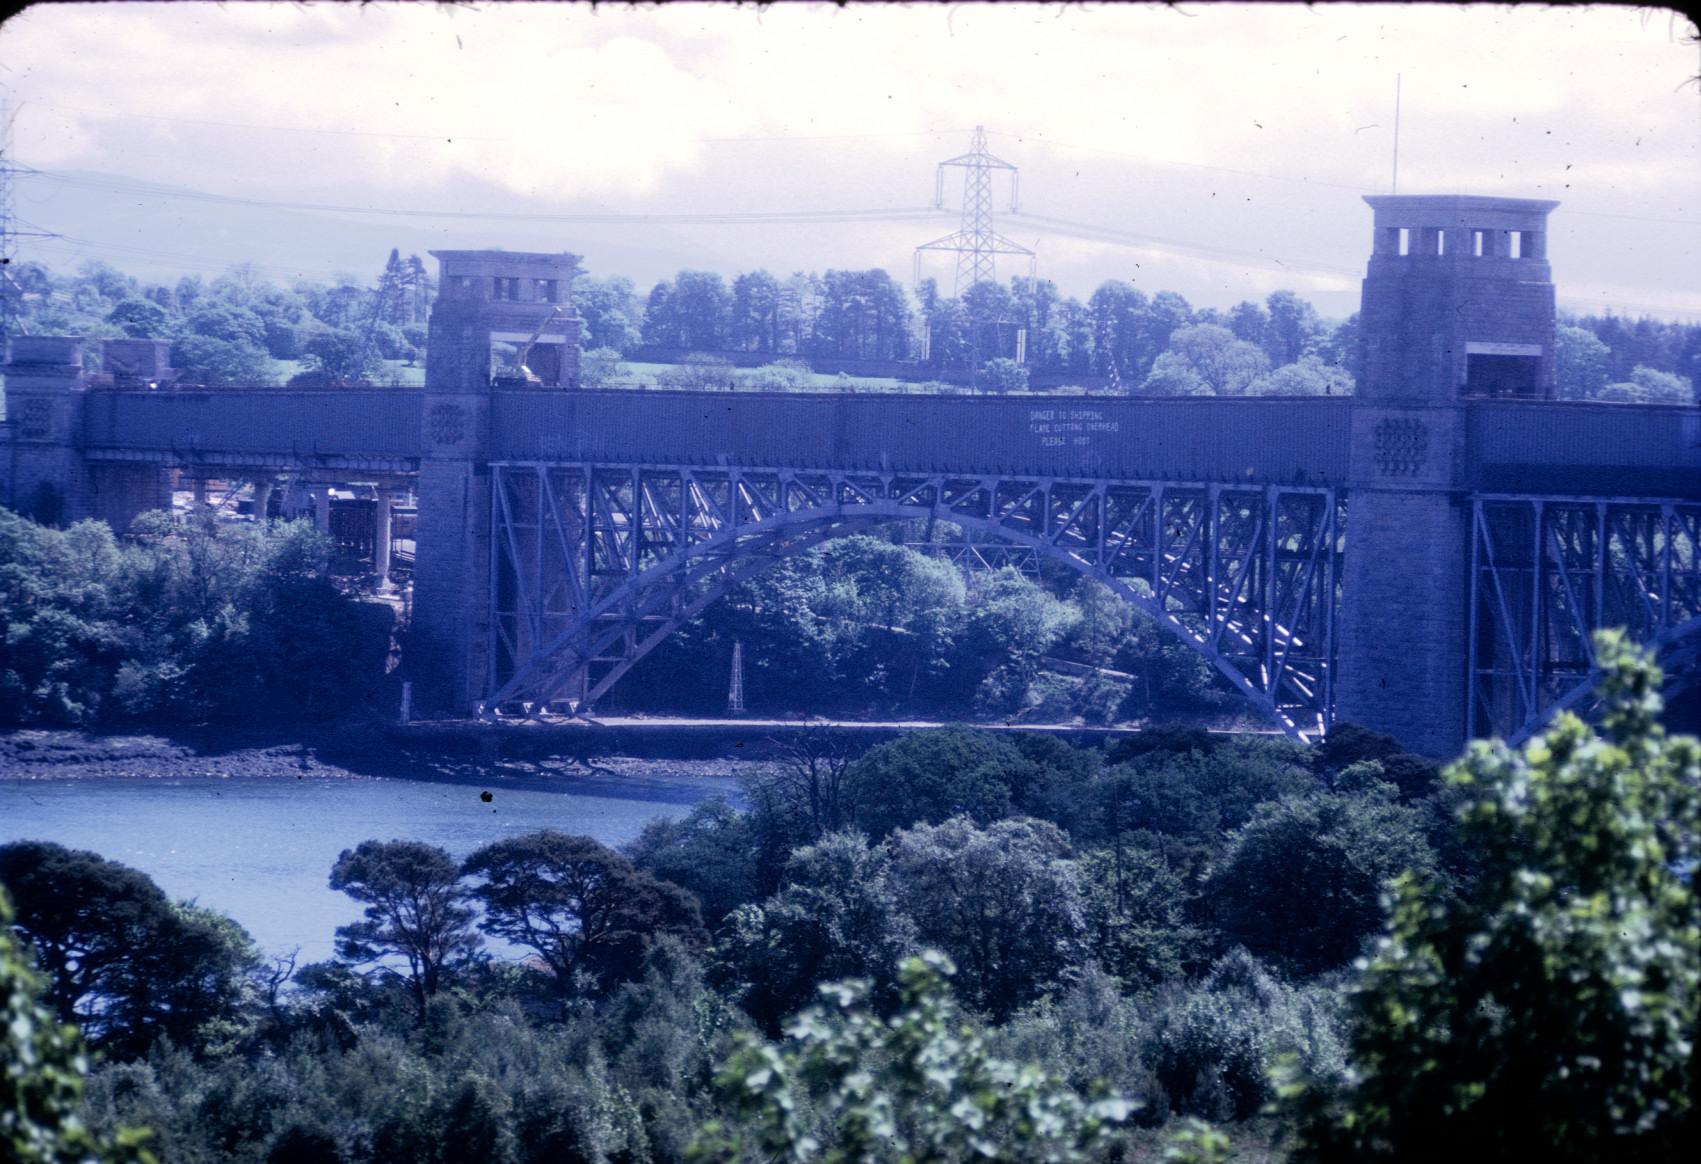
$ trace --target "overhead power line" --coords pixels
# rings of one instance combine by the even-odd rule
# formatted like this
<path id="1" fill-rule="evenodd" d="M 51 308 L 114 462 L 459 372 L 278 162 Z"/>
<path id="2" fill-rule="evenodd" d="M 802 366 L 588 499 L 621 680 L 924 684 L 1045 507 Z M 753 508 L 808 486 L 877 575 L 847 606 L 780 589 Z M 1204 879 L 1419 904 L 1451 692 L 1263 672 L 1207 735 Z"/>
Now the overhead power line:
<path id="1" fill-rule="evenodd" d="M 1020 212 L 1010 217 L 1017 222 L 1045 232 L 1140 249 L 1174 251 L 1213 260 L 1237 262 L 1287 271 L 1358 277 L 1362 271 L 1299 260 L 1290 263 L 1268 252 L 1255 252 L 1151 235 L 1106 226 Z"/>
<path id="2" fill-rule="evenodd" d="M 424 132 L 352 129 L 318 126 L 285 125 L 142 113 L 130 111 L 92 109 L 55 102 L 37 101 L 30 104 L 63 112 L 114 120 L 133 121 L 139 120 L 248 130 L 434 142 L 449 144 L 455 141 L 508 143 L 529 142 L 536 138 L 521 135 L 485 135 L 463 134 L 452 131 Z M 719 135 L 698 136 L 692 140 L 710 143 L 754 143 L 953 136 L 967 131 L 958 129 L 930 129 L 925 130 L 835 134 Z M 601 104 L 622 104 L 603 100 Z"/>
<path id="3" fill-rule="evenodd" d="M 883 207 L 835 210 L 621 213 L 611 212 L 581 213 L 533 212 L 381 207 L 267 199 L 152 186 L 111 178 L 95 178 L 48 170 L 24 170 L 24 175 L 46 177 L 74 186 L 130 195 L 217 204 L 316 212 L 402 217 L 544 222 L 578 224 L 649 224 L 654 225 L 827 223 L 937 219 L 939 210 L 926 207 Z"/>
<path id="4" fill-rule="evenodd" d="M 1308 176 L 1255 171 L 1204 163 L 1181 161 L 1080 144 L 1059 141 L 1042 133 L 1000 132 L 994 131 L 993 135 L 1025 143 L 1029 142 L 1056 149 L 1069 150 L 1119 158 L 1151 165 L 1190 169 L 1318 188 L 1342 190 L 1364 194 L 1381 193 L 1381 187 L 1336 181 Z M 1558 214 L 1626 220 L 1691 227 L 1701 227 L 1701 220 L 1642 215 L 1584 209 L 1563 201 Z"/>

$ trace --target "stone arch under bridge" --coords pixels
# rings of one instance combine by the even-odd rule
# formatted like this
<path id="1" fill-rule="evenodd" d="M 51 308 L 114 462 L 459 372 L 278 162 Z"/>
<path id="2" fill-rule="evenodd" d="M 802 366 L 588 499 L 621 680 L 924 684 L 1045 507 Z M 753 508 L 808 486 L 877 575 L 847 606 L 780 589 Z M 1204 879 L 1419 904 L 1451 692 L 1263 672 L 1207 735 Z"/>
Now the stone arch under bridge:
<path id="1" fill-rule="evenodd" d="M 584 712 L 650 650 L 737 584 L 820 542 L 893 522 L 916 519 L 948 522 L 976 535 L 1019 546 L 1102 583 L 1207 659 L 1275 723 L 1296 738 L 1316 738 L 1331 720 L 1336 615 L 1340 597 L 1343 508 L 1331 487 L 1226 483 L 1184 483 L 1003 474 L 900 473 L 686 465 L 650 466 L 510 462 L 492 464 L 490 694 L 480 705 L 482 715 Z"/>

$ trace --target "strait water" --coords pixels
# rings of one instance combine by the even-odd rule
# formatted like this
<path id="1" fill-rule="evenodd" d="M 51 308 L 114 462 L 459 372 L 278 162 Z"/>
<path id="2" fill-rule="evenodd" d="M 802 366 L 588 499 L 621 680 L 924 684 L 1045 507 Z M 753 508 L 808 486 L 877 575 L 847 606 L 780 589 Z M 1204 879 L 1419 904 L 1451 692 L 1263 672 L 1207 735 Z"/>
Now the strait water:
<path id="1" fill-rule="evenodd" d="M 680 816 L 709 795 L 737 796 L 734 777 L 671 774 L 665 770 L 615 776 L 584 775 L 543 781 L 471 783 L 361 776 L 215 776 L 0 778 L 0 843 L 24 839 L 48 840 L 124 862 L 149 874 L 172 898 L 191 899 L 240 921 L 268 956 L 300 947 L 300 964 L 330 958 L 335 927 L 359 918 L 359 905 L 326 885 L 330 870 L 341 851 L 368 839 L 411 839 L 441 845 L 459 859 L 489 841 L 545 827 L 590 836 L 613 847 L 631 841 L 653 819 Z"/>

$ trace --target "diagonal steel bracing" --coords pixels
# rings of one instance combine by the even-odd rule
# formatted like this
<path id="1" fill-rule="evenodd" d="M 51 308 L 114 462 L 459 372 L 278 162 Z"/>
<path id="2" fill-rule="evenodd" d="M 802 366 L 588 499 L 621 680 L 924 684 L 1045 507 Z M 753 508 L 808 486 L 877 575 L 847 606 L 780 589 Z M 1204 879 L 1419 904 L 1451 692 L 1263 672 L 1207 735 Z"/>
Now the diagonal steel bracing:
<path id="1" fill-rule="evenodd" d="M 1597 628 L 1623 627 L 1632 639 L 1655 646 L 1668 671 L 1679 683 L 1689 683 L 1701 629 L 1701 503 L 1658 499 L 1609 499 L 1568 496 L 1480 495 L 1473 500 L 1468 734 L 1473 738 L 1494 735 L 1521 742 L 1557 710 L 1582 704 L 1593 688 L 1595 663 L 1591 635 Z"/>
<path id="2" fill-rule="evenodd" d="M 485 714 L 583 713 L 655 645 L 739 583 L 824 540 L 895 522 L 913 521 L 960 531 L 944 550 L 971 569 L 1049 560 L 1099 580 L 1197 650 L 1292 736 L 1315 738 L 1330 722 L 1344 506 L 1333 489 L 991 475 L 911 474 L 767 468 L 501 463 L 492 465 L 492 593 L 494 621 Z"/>

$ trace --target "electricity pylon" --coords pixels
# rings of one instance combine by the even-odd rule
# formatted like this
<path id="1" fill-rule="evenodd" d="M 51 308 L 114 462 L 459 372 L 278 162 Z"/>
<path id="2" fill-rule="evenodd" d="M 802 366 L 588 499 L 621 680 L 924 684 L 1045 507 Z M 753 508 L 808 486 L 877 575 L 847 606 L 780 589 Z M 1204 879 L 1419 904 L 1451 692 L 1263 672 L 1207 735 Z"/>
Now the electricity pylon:
<path id="1" fill-rule="evenodd" d="M 957 254 L 953 295 L 959 296 L 981 281 L 996 281 L 995 256 L 1003 253 L 1027 257 L 1030 277 L 1034 274 L 1035 252 L 997 234 L 993 226 L 993 171 L 1008 171 L 1011 179 L 1010 212 L 1018 210 L 1018 168 L 990 154 L 987 148 L 985 128 L 975 127 L 970 152 L 937 164 L 935 207 L 943 209 L 946 169 L 953 166 L 965 170 L 961 225 L 959 231 L 915 248 L 915 281 L 919 286 L 922 251 L 943 251 Z"/>

